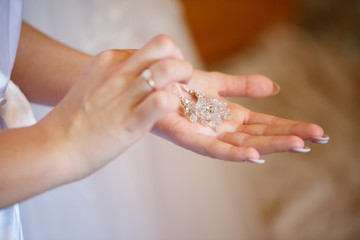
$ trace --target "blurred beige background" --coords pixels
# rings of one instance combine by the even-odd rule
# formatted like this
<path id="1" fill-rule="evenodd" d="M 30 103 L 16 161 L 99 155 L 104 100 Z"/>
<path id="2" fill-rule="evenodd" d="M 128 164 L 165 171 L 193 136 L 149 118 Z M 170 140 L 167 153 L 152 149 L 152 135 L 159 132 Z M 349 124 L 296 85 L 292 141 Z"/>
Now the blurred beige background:
<path id="1" fill-rule="evenodd" d="M 254 110 L 289 118 L 321 124 L 332 139 L 324 146 L 308 143 L 312 150 L 309 154 L 293 154 L 287 153 L 264 156 L 267 161 L 265 165 L 237 164 L 202 157 L 153 136 L 147 136 L 118 159 L 94 175 L 80 182 L 56 189 L 21 204 L 25 239 L 271 239 L 360 239 L 360 165 L 357 151 L 359 147 L 359 72 L 360 66 L 359 1 L 321 0 L 244 0 L 240 1 L 190 0 L 177 1 L 167 0 L 108 0 L 104 1 L 94 0 L 25 0 L 25 19 L 48 34 L 78 49 L 94 54 L 105 48 L 138 48 L 159 32 L 168 34 L 180 45 L 188 59 L 198 67 L 235 74 L 260 73 L 269 76 L 281 86 L 281 92 L 276 96 L 261 100 L 231 99 Z M 50 109 L 35 105 L 36 116 L 40 118 Z"/>
<path id="2" fill-rule="evenodd" d="M 360 160 L 358 152 L 359 147 L 360 73 L 360 1 L 321 0 L 317 1 L 304 0 L 292 1 L 283 0 L 263 1 L 259 0 L 227 1 L 201 1 L 183 0 L 187 10 L 186 16 L 201 55 L 208 69 L 235 74 L 260 73 L 269 76 L 281 86 L 281 92 L 277 96 L 264 100 L 232 99 L 252 109 L 284 117 L 320 124 L 331 137 L 330 142 L 324 146 L 308 145 L 314 150 L 307 155 L 275 154 L 265 158 L 272 160 L 263 168 L 251 168 L 239 174 L 246 175 L 246 181 L 251 187 L 262 228 L 258 231 L 264 231 L 264 239 L 360 239 Z M 235 169 L 232 174 L 236 177 L 240 169 Z"/>

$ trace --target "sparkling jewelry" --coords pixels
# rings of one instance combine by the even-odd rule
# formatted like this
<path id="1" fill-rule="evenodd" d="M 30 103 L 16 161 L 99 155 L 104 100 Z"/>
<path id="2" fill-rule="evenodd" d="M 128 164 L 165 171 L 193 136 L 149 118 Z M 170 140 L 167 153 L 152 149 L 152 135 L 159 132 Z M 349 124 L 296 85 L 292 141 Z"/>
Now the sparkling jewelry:
<path id="1" fill-rule="evenodd" d="M 223 120 L 231 120 L 230 110 L 227 106 L 227 103 L 211 97 L 206 97 L 205 94 L 199 91 L 189 90 L 185 85 L 176 83 L 174 90 L 175 94 L 180 98 L 183 108 L 184 114 L 188 116 L 191 122 L 195 123 L 199 120 L 204 126 L 213 128 L 219 130 Z M 183 90 L 194 99 L 197 101 L 195 101 L 184 97 Z"/>
<path id="2" fill-rule="evenodd" d="M 142 76 L 146 81 L 152 89 L 153 91 L 156 90 L 155 82 L 154 81 L 152 77 L 152 73 L 150 69 L 148 69 L 144 70 L 141 74 Z"/>

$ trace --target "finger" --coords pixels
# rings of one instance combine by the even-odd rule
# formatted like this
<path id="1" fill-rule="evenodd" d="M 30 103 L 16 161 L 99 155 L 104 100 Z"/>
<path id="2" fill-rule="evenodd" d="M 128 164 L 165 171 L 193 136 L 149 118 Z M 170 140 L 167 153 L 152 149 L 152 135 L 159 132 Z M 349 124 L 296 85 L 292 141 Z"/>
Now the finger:
<path id="1" fill-rule="evenodd" d="M 159 35 L 154 38 L 142 48 L 130 57 L 127 61 L 125 65 L 126 70 L 133 73 L 137 75 L 144 69 L 148 67 L 153 61 L 165 58 L 181 59 L 182 61 L 183 56 L 179 48 L 170 38 L 165 35 Z"/>
<path id="2" fill-rule="evenodd" d="M 197 134 L 196 136 L 190 135 L 186 136 L 191 139 L 185 139 L 181 142 L 192 142 L 191 146 L 196 146 L 195 152 L 196 152 L 202 155 L 207 156 L 214 158 L 219 159 L 230 161 L 237 161 L 235 162 L 247 161 L 251 159 L 259 159 L 259 154 L 254 148 L 235 145 L 235 146 L 226 142 L 224 142 L 216 138 L 202 134 Z"/>
<path id="3" fill-rule="evenodd" d="M 149 67 L 151 75 L 151 79 L 154 83 L 156 89 L 163 89 L 171 83 L 176 82 L 181 82 L 186 83 L 190 78 L 192 74 L 193 70 L 191 64 L 187 62 L 182 60 L 170 59 L 166 59 L 157 61 Z M 128 92 L 131 94 L 134 101 L 136 103 L 149 93 L 153 88 L 146 80 L 142 74 L 141 74 L 132 82 Z"/>
<path id="4" fill-rule="evenodd" d="M 272 126 L 277 126 L 291 124 L 295 124 L 299 122 L 297 121 L 287 119 L 281 118 L 271 115 L 260 113 L 249 111 L 248 116 L 246 123 L 247 124 L 264 124 Z"/>
<path id="5" fill-rule="evenodd" d="M 132 56 L 127 59 L 127 61 L 123 62 L 114 67 L 109 71 L 105 73 L 109 81 L 103 85 L 107 85 L 107 89 L 114 89 L 108 91 L 115 92 L 119 90 L 117 89 L 129 88 L 132 82 L 136 76 L 141 75 L 139 74 L 152 63 L 158 59 L 169 58 L 182 58 L 181 52 L 179 49 L 171 39 L 164 35 L 159 35 L 153 39 L 141 49 L 135 53 L 131 52 Z M 114 94 L 109 94 L 107 98 L 112 98 Z M 132 100 L 131 96 L 128 100 L 128 102 Z M 105 58 L 108 54 L 104 54 Z M 110 60 L 113 55 L 110 55 Z M 132 92 L 131 90 L 127 92 Z"/>
<path id="6" fill-rule="evenodd" d="M 328 135 L 324 134 L 323 136 L 310 136 L 307 140 L 313 143 L 321 144 L 325 144 L 328 143 L 328 142 L 330 138 Z"/>
<path id="7" fill-rule="evenodd" d="M 314 125 L 310 124 L 298 122 L 297 123 L 291 124 L 286 124 L 278 126 L 272 126 L 260 124 L 241 125 L 237 130 L 239 132 L 245 133 L 251 135 L 258 136 L 262 136 L 285 135 L 295 135 L 303 139 L 307 139 L 313 136 L 314 132 Z"/>
<path id="8" fill-rule="evenodd" d="M 254 112 L 250 112 L 248 116 L 248 118 L 245 124 L 261 124 L 271 126 L 279 126 L 279 127 L 288 125 L 297 126 L 298 124 L 297 130 L 302 130 L 297 132 L 300 136 L 308 138 L 309 137 L 320 137 L 324 136 L 324 130 L 319 126 L 315 124 L 311 123 L 305 123 L 297 121 L 286 119 L 281 118 L 266 114 L 258 113 Z M 303 132 L 303 133 L 300 134 L 300 132 Z"/>
<path id="9" fill-rule="evenodd" d="M 224 96 L 233 97 L 242 97 L 257 98 L 261 98 L 273 95 L 279 92 L 280 87 L 268 78 L 264 76 L 256 74 L 251 75 L 237 76 L 229 75 L 221 73 L 212 73 L 214 74 L 213 78 L 215 79 L 217 88 L 220 95 Z"/>
<path id="10" fill-rule="evenodd" d="M 165 91 L 156 91 L 147 96 L 145 99 L 136 106 L 131 114 L 128 121 L 127 126 L 128 131 L 133 132 L 139 132 L 144 133 L 150 130 L 159 118 L 168 113 L 175 111 L 179 106 L 179 101 L 177 97 L 173 94 L 169 92 Z"/>
<path id="11" fill-rule="evenodd" d="M 296 136 L 254 136 L 244 133 L 225 133 L 218 137 L 223 141 L 236 146 L 250 147 L 254 148 L 261 154 L 267 154 L 271 153 L 280 152 L 290 151 L 294 149 L 304 149 L 304 141 L 300 138 Z"/>

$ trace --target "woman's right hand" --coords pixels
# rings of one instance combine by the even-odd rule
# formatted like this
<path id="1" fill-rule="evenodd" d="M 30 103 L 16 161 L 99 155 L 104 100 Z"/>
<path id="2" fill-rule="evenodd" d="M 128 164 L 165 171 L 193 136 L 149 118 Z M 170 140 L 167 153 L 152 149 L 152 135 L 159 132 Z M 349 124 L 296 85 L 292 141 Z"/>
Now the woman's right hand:
<path id="1" fill-rule="evenodd" d="M 60 103 L 42 120 L 37 124 L 48 131 L 63 160 L 62 166 L 68 182 L 83 178 L 100 168 L 119 155 L 137 140 L 152 128 L 156 121 L 164 115 L 177 109 L 179 104 L 177 97 L 165 89 L 172 82 L 186 82 L 190 79 L 193 69 L 188 62 L 184 61 L 180 50 L 169 38 L 163 35 L 159 35 L 125 61 L 123 61 L 123 52 L 116 50 L 103 51 L 92 59 L 73 87 Z M 156 90 L 152 89 L 141 74 L 146 69 L 150 69 L 156 85 Z"/>

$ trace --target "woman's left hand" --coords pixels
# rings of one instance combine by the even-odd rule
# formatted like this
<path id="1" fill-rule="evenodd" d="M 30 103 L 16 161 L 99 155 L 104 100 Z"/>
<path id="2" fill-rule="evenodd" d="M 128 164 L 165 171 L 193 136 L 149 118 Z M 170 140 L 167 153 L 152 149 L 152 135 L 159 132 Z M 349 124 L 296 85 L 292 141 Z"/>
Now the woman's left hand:
<path id="1" fill-rule="evenodd" d="M 217 98 L 228 103 L 232 119 L 228 121 L 224 121 L 219 131 L 216 131 L 197 122 L 193 123 L 189 121 L 188 117 L 183 114 L 182 109 L 162 117 L 156 124 L 152 132 L 173 142 L 178 145 L 203 155 L 224 160 L 235 161 L 246 161 L 256 163 L 262 163 L 263 161 L 259 159 L 260 154 L 266 154 L 278 152 L 306 152 L 310 150 L 305 147 L 304 141 L 308 140 L 319 143 L 326 143 L 329 137 L 324 137 L 324 130 L 319 126 L 314 124 L 284 119 L 261 113 L 254 112 L 238 104 L 228 102 L 222 97 L 238 97 L 263 98 L 271 95 L 278 90 L 276 85 L 268 78 L 260 75 L 232 76 L 215 72 L 207 72 L 196 70 L 188 86 L 189 89 L 196 90 L 203 92 L 208 96 Z"/>

